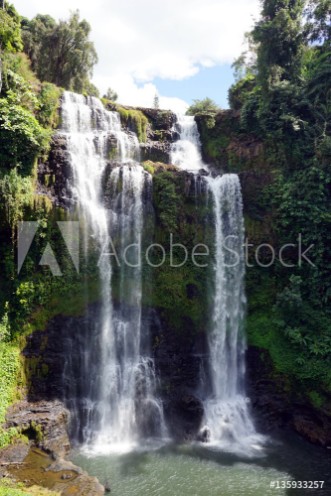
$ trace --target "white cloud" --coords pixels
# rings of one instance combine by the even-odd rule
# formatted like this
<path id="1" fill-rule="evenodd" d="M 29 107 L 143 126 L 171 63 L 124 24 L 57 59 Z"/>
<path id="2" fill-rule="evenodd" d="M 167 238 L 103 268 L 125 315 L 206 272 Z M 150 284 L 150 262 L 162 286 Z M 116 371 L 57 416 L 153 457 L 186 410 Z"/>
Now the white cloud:
<path id="1" fill-rule="evenodd" d="M 89 21 L 92 27 L 92 37 L 99 55 L 99 61 L 94 73 L 94 80 L 103 93 L 110 86 L 118 92 L 121 102 L 133 105 L 150 105 L 157 90 L 152 83 L 155 77 L 166 79 L 180 80 L 196 74 L 201 66 L 206 67 L 224 63 L 230 63 L 241 53 L 244 33 L 250 29 L 259 11 L 259 0 L 162 0 L 96 0 L 92 2 L 73 0 L 58 0 L 47 4 L 42 0 L 14 0 L 15 6 L 21 14 L 31 17 L 38 13 L 47 13 L 55 17 L 66 18 L 70 10 L 79 9 L 83 17 Z M 161 97 L 161 106 L 184 107 L 186 103 L 178 99 L 168 99 Z"/>

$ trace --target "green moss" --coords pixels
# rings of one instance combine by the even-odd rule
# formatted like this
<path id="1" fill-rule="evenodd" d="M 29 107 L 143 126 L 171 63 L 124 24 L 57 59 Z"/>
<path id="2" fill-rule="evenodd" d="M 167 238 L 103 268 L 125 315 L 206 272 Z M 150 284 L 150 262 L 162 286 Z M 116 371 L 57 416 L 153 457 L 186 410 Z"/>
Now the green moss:
<path id="1" fill-rule="evenodd" d="M 116 105 L 116 109 L 120 115 L 122 124 L 130 129 L 137 134 L 139 142 L 146 142 L 147 138 L 147 132 L 148 120 L 146 116 L 139 110 L 134 109 L 120 106 L 121 105 Z"/>
<path id="2" fill-rule="evenodd" d="M 319 392 L 315 391 L 312 391 L 308 393 L 308 395 L 309 397 L 313 406 L 318 409 L 322 407 L 325 401 L 325 398 Z"/>
<path id="3" fill-rule="evenodd" d="M 152 175 L 154 174 L 155 170 L 154 163 L 151 161 L 146 161 L 142 163 L 142 165 L 145 171 Z"/>
<path id="4" fill-rule="evenodd" d="M 179 171 L 178 167 L 172 164 L 168 164 L 161 162 L 155 162 L 151 160 L 148 160 L 144 162 L 143 161 L 142 165 L 144 169 L 152 175 L 161 173 L 162 172 L 177 172 Z"/>

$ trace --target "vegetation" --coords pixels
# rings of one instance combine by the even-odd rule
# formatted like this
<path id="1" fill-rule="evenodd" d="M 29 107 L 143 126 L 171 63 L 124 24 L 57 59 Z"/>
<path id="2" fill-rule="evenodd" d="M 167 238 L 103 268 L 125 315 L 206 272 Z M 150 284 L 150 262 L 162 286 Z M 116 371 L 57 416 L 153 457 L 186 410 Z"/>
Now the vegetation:
<path id="1" fill-rule="evenodd" d="M 55 492 L 39 486 L 32 486 L 25 489 L 24 484 L 20 483 L 15 483 L 8 478 L 4 478 L 0 483 L 0 496 L 28 496 L 32 495 L 39 496 L 59 496 L 60 492 Z"/>
<path id="2" fill-rule="evenodd" d="M 80 20 L 79 11 L 72 13 L 67 21 L 56 22 L 53 18 L 47 15 L 38 15 L 30 21 L 26 19 L 22 19 L 22 35 L 25 53 L 29 56 L 33 69 L 41 81 L 47 81 L 63 88 L 81 93 L 85 91 L 90 94 L 96 93 L 89 80 L 94 66 L 97 61 L 97 55 L 93 43 L 89 40 L 90 26 L 85 20 Z"/>
<path id="3" fill-rule="evenodd" d="M 112 102 L 116 102 L 118 98 L 118 94 L 111 88 L 108 88 L 107 92 L 106 93 L 103 97 L 103 98 Z"/>
<path id="4" fill-rule="evenodd" d="M 330 262 L 330 226 L 331 102 L 330 78 L 331 70 L 330 1 L 294 1 L 264 0 L 261 19 L 257 22 L 250 36 L 250 57 L 246 54 L 237 60 L 235 65 L 237 80 L 229 92 L 229 101 L 233 112 L 225 113 L 220 120 L 216 114 L 216 126 L 212 129 L 198 116 L 205 155 L 220 167 L 236 171 L 253 171 L 254 182 L 261 181 L 263 190 L 257 194 L 256 184 L 251 186 L 247 175 L 244 181 L 248 236 L 265 243 L 266 227 L 276 249 L 287 243 L 297 243 L 301 236 L 303 251 L 313 245 L 309 254 L 313 264 L 307 262 L 299 266 L 297 251 L 289 250 L 285 261 L 291 268 L 278 263 L 268 269 L 253 267 L 248 269 L 247 279 L 249 308 L 248 329 L 250 343 L 268 350 L 276 370 L 286 375 L 293 387 L 300 387 L 315 405 L 321 407 L 324 403 L 323 391 L 331 392 L 331 378 L 328 364 L 331 357 L 331 313 L 328 304 L 331 293 Z M 251 155 L 245 143 L 253 146 Z"/>
<path id="5" fill-rule="evenodd" d="M 331 353 L 331 310 L 327 306 L 331 293 L 330 261 L 331 257 L 330 203 L 331 189 L 331 101 L 330 0 L 264 0 L 260 19 L 249 36 L 249 51 L 235 62 L 236 82 L 229 91 L 230 112 L 223 111 L 209 98 L 194 101 L 187 113 L 195 116 L 199 126 L 204 156 L 220 170 L 242 172 L 248 236 L 262 242 L 271 239 L 278 250 L 284 244 L 302 242 L 303 250 L 313 245 L 312 264 L 299 265 L 296 250 L 286 250 L 287 267 L 278 263 L 267 269 L 254 266 L 247 271 L 247 290 L 249 299 L 248 332 L 250 344 L 268 351 L 276 374 L 284 374 L 291 385 L 306 391 L 307 400 L 317 408 L 323 408 L 331 387 L 329 364 Z M 67 21 L 57 22 L 49 16 L 39 15 L 30 21 L 19 17 L 13 6 L 7 3 L 0 11 L 0 54 L 1 60 L 0 99 L 0 236 L 3 241 L 0 247 L 0 425 L 10 403 L 15 400 L 22 385 L 20 354 L 26 335 L 36 330 L 44 330 L 50 318 L 59 313 L 76 316 L 84 312 L 85 305 L 100 298 L 94 257 L 87 264 L 81 255 L 81 275 L 77 274 L 55 222 L 65 218 L 64 212 L 51 206 L 48 198 L 36 194 L 36 164 L 47 152 L 52 131 L 59 123 L 59 99 L 64 88 L 84 93 L 98 94 L 90 82 L 91 72 L 97 59 L 93 45 L 89 39 L 90 27 L 75 11 Z M 168 243 L 170 233 L 190 250 L 197 243 L 213 244 L 208 200 L 197 207 L 196 198 L 190 194 L 189 175 L 176 173 L 174 166 L 146 161 L 142 165 L 153 177 L 154 218 L 148 234 L 159 244 Z M 205 331 L 210 273 L 190 264 L 171 271 L 168 259 L 162 267 L 144 268 L 153 272 L 150 285 L 143 290 L 144 306 L 157 308 L 170 328 L 178 332 L 186 329 L 188 334 Z M 142 111 L 116 104 L 117 95 L 110 87 L 105 96 L 105 104 L 120 113 L 122 124 L 137 135 L 140 142 L 147 141 L 148 120 Z M 22 219 L 39 222 L 38 231 L 19 275 L 15 263 L 17 244 L 16 224 Z M 40 254 L 49 241 L 56 247 L 57 260 L 67 275 L 59 281 L 52 277 L 48 268 L 39 266 Z M 0 429 L 0 448 L 19 436 L 18 431 Z M 0 486 L 0 494 L 20 494 L 20 490 Z M 179 250 L 173 258 L 179 264 L 182 254 Z M 41 364 L 36 362 L 30 366 L 36 371 Z M 163 132 L 156 128 L 155 135 L 161 137 Z M 156 94 L 154 108 L 160 107 Z M 90 288 L 88 300 L 83 289 Z M 160 111 L 154 121 L 163 118 Z"/>
<path id="6" fill-rule="evenodd" d="M 207 97 L 205 99 L 201 100 L 194 100 L 192 105 L 187 109 L 186 115 L 195 115 L 199 113 L 215 113 L 220 110 L 219 106 L 211 99 Z"/>
<path id="7" fill-rule="evenodd" d="M 123 107 L 119 105 L 116 105 L 116 109 L 119 113 L 121 118 L 122 124 L 130 130 L 136 133 L 138 138 L 139 142 L 146 142 L 147 136 L 146 134 L 147 130 L 148 120 L 146 116 L 139 110 L 133 109 L 134 108 Z"/>
<path id="8" fill-rule="evenodd" d="M 3 56 L 5 52 L 15 52 L 21 50 L 23 46 L 22 43 L 20 27 L 20 19 L 16 11 L 13 6 L 5 2 L 4 7 L 0 9 L 0 91 L 1 93 L 2 81 L 2 72 Z"/>
<path id="9" fill-rule="evenodd" d="M 160 108 L 160 100 L 158 94 L 155 94 L 153 102 L 153 108 L 157 110 Z"/>

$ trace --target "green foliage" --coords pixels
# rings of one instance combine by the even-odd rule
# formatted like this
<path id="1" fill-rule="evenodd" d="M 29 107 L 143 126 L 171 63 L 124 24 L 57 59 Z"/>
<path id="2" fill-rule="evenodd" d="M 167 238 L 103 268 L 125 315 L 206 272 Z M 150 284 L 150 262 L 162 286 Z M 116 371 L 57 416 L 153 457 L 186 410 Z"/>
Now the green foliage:
<path id="1" fill-rule="evenodd" d="M 118 94 L 111 88 L 108 88 L 106 94 L 102 97 L 110 101 L 115 102 L 116 102 L 118 98 Z"/>
<path id="2" fill-rule="evenodd" d="M 145 171 L 152 175 L 155 173 L 155 169 L 152 161 L 147 161 L 142 164 L 142 165 Z"/>
<path id="3" fill-rule="evenodd" d="M 0 482 L 0 496 L 32 496 L 30 495 L 39 496 L 60 496 L 60 492 L 55 492 L 45 488 L 37 486 L 24 487 L 24 484 L 15 482 L 7 478 L 3 478 Z"/>
<path id="4" fill-rule="evenodd" d="M 0 321 L 0 343 L 4 341 L 8 341 L 10 337 L 10 326 L 8 314 L 9 303 L 7 301 L 5 304 L 4 313 L 1 320 Z"/>
<path id="5" fill-rule="evenodd" d="M 146 131 L 147 133 L 148 120 L 146 116 L 139 110 L 134 109 L 120 106 L 121 105 L 116 105 L 116 109 L 120 115 L 122 124 L 132 131 L 136 133 L 138 138 L 139 142 L 146 142 L 147 138 Z"/>
<path id="6" fill-rule="evenodd" d="M 97 87 L 91 82 L 87 80 L 84 84 L 83 90 L 83 94 L 86 96 L 94 96 L 98 98 L 100 97 L 100 93 Z"/>
<path id="7" fill-rule="evenodd" d="M 22 219 L 25 207 L 31 205 L 33 199 L 34 189 L 33 182 L 31 177 L 23 177 L 19 175 L 16 168 L 10 171 L 9 173 L 4 175 L 0 174 L 0 195 L 3 201 L 0 205 L 0 212 L 4 213 L 4 218 L 8 224 L 14 228 L 16 227 L 18 221 Z"/>
<path id="8" fill-rule="evenodd" d="M 39 103 L 39 109 L 37 114 L 37 118 L 39 122 L 43 127 L 50 128 L 56 128 L 59 123 L 59 108 L 61 92 L 61 89 L 51 83 L 42 83 L 40 91 L 38 95 Z"/>
<path id="9" fill-rule="evenodd" d="M 274 84 L 284 80 L 292 80 L 299 77 L 303 46 L 302 23 L 301 23 L 304 4 L 304 0 L 264 0 L 262 10 L 262 19 L 256 23 L 255 27 L 252 33 L 253 39 L 258 45 L 258 77 L 265 91 Z"/>
<path id="10" fill-rule="evenodd" d="M 22 175 L 27 175 L 31 174 L 35 159 L 41 152 L 46 150 L 50 139 L 50 133 L 46 130 L 42 128 L 34 116 L 27 110 L 18 104 L 15 95 L 11 94 L 7 99 L 0 99 L 0 162 L 2 166 L 9 169 L 19 165 Z"/>
<path id="11" fill-rule="evenodd" d="M 15 102 L 33 113 L 38 107 L 38 100 L 36 95 L 39 89 L 39 82 L 35 75 L 32 71 L 30 62 L 27 56 L 23 53 L 14 53 L 6 52 L 3 57 L 3 84 L 1 92 L 1 96 L 9 98 L 13 102 Z"/>
<path id="12" fill-rule="evenodd" d="M 93 67 L 97 61 L 97 55 L 93 43 L 89 40 L 90 26 L 85 20 L 80 20 L 79 11 L 72 13 L 68 20 L 57 22 L 49 16 L 38 15 L 30 21 L 24 19 L 22 23 L 22 35 L 24 43 L 24 50 L 31 60 L 33 69 L 41 81 L 48 81 L 60 87 L 82 93 L 90 91 L 96 94 L 96 89 L 89 81 Z"/>
<path id="13" fill-rule="evenodd" d="M 170 172 L 161 172 L 154 177 L 153 187 L 153 191 L 155 202 L 158 206 L 158 213 L 160 222 L 165 231 L 172 232 L 176 231 L 179 210 L 181 201 L 181 196 L 177 191 L 173 176 Z"/>
<path id="14" fill-rule="evenodd" d="M 186 113 L 186 115 L 193 115 L 193 116 L 199 113 L 215 113 L 219 111 L 220 107 L 211 99 L 207 97 L 206 98 L 202 100 L 198 100 L 198 99 L 193 100 L 193 104 L 190 106 Z"/>
<path id="15" fill-rule="evenodd" d="M 307 38 L 309 42 L 313 43 L 326 44 L 330 47 L 331 37 L 331 0 L 308 0 L 307 4 L 308 4 L 305 12 L 307 21 L 305 27 L 305 33 Z"/>
<path id="16" fill-rule="evenodd" d="M 18 347 L 8 343 L 0 343 L 0 375 L 1 379 L 0 384 L 0 425 L 5 422 L 5 413 L 10 404 L 12 404 L 14 400 L 18 398 L 18 394 L 17 385 L 19 380 L 20 364 L 20 351 Z"/>
<path id="17" fill-rule="evenodd" d="M 267 270 L 262 278 L 257 268 L 249 268 L 247 276 L 247 285 L 249 306 L 248 319 L 249 342 L 253 345 L 268 350 L 276 373 L 284 374 L 292 390 L 298 388 L 317 409 L 323 405 L 323 391 L 331 391 L 331 375 L 329 365 L 331 350 L 331 317 L 328 305 L 331 293 L 330 262 L 330 183 L 331 144 L 330 43 L 330 0 L 304 2 L 300 0 L 263 0 L 262 19 L 257 22 L 252 34 L 257 52 L 257 76 L 242 71 L 242 78 L 229 90 L 232 109 L 240 110 L 240 129 L 232 130 L 232 141 L 242 139 L 242 133 L 253 133 L 263 144 L 264 164 L 244 162 L 245 173 L 251 166 L 258 178 L 262 164 L 270 184 L 264 187 L 263 198 L 246 197 L 246 211 L 249 217 L 247 225 L 254 221 L 249 205 L 253 202 L 257 203 L 263 226 L 272 226 L 273 244 L 279 247 L 287 243 L 297 243 L 301 240 L 302 252 L 312 246 L 307 255 L 314 266 L 305 261 L 298 267 L 298 250 L 287 249 L 285 262 L 292 268 L 277 265 Z M 204 150 L 215 139 L 214 134 L 205 130 Z M 304 11 L 304 4 L 308 4 L 308 10 Z M 267 206 L 267 215 L 262 219 Z"/>
<path id="18" fill-rule="evenodd" d="M 2 51 L 20 51 L 23 47 L 21 38 L 20 23 L 20 18 L 13 5 L 9 4 L 5 1 L 5 8 L 0 10 L 0 57 Z"/>
<path id="19" fill-rule="evenodd" d="M 242 79 L 241 79 L 229 89 L 229 102 L 231 109 L 236 110 L 240 110 L 246 102 L 249 96 L 255 88 L 256 84 L 256 78 L 251 74 L 249 74 Z"/>

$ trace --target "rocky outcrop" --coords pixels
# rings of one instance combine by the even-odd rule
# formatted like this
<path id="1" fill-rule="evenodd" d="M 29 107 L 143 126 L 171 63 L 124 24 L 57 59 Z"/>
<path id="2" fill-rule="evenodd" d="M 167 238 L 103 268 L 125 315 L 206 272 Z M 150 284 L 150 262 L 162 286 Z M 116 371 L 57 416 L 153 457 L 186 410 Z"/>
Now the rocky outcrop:
<path id="1" fill-rule="evenodd" d="M 53 459 L 65 457 L 70 452 L 70 443 L 67 431 L 69 416 L 69 412 L 60 401 L 55 400 L 50 402 L 44 401 L 33 403 L 25 401 L 16 404 L 8 410 L 6 420 L 6 428 L 16 427 L 24 434 L 28 435 L 29 439 L 34 440 L 37 446 L 52 455 Z"/>
<path id="2" fill-rule="evenodd" d="M 70 451 L 70 443 L 68 435 L 68 428 L 69 412 L 60 401 L 42 401 L 34 403 L 23 401 L 11 407 L 7 413 L 6 428 L 15 427 L 29 439 L 29 444 L 20 442 L 0 451 L 0 476 L 8 478 L 13 481 L 22 482 L 28 487 L 37 484 L 55 491 L 59 491 L 63 496 L 68 496 L 72 494 L 78 494 L 82 496 L 100 496 L 105 493 L 105 489 L 95 477 L 91 477 L 80 468 L 65 459 Z"/>
<path id="3" fill-rule="evenodd" d="M 83 496 L 101 496 L 105 494 L 105 487 L 101 485 L 95 477 L 91 477 L 79 467 L 68 461 L 61 459 L 55 461 L 45 452 L 31 445 L 21 442 L 4 449 L 0 453 L 0 477 L 9 481 L 14 488 L 18 482 L 28 488 L 33 487 L 33 494 L 38 494 L 43 495 L 49 492 L 43 488 L 48 488 L 54 494 L 60 494 L 64 496 L 76 495 Z"/>
<path id="4" fill-rule="evenodd" d="M 288 381 L 286 377 L 275 373 L 272 363 L 267 351 L 253 347 L 249 347 L 247 354 L 247 372 L 248 392 L 252 402 L 252 406 L 260 429 L 266 432 L 281 428 L 281 429 L 288 428 L 296 432 L 303 437 L 314 444 L 327 448 L 331 448 L 331 421 L 330 414 L 317 409 L 307 401 L 307 397 L 301 392 L 299 387 L 295 389 L 292 383 Z"/>
<path id="5" fill-rule="evenodd" d="M 171 162 L 170 157 L 172 144 L 179 139 L 179 135 L 175 130 L 175 125 L 177 118 L 173 112 L 153 109 L 139 108 L 148 119 L 149 123 L 147 130 L 147 142 L 141 144 L 141 157 L 142 161 L 150 160 L 154 162 L 162 162 L 167 164 Z"/>
<path id="6" fill-rule="evenodd" d="M 151 129 L 155 132 L 157 131 L 162 132 L 168 132 L 172 130 L 177 120 L 176 114 L 169 110 L 163 110 L 148 108 L 139 107 L 138 109 L 147 117 L 151 125 Z"/>

